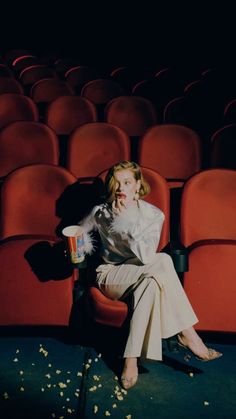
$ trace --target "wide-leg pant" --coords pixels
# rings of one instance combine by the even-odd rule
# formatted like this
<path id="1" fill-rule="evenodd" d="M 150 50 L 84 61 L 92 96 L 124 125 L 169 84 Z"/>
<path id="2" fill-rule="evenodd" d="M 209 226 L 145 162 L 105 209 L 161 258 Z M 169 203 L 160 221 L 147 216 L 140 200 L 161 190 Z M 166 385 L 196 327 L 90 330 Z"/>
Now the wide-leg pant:
<path id="1" fill-rule="evenodd" d="M 177 275 L 171 257 L 164 253 L 157 253 L 151 263 L 141 266 L 130 264 L 115 265 L 107 264 L 100 265 L 97 269 L 97 282 L 102 292 L 111 299 L 125 299 L 131 292 L 133 295 L 133 310 L 130 325 L 129 333 L 123 357 L 140 357 L 158 360 L 162 360 L 162 338 L 168 338 L 195 324 L 198 320 L 193 310 Z"/>

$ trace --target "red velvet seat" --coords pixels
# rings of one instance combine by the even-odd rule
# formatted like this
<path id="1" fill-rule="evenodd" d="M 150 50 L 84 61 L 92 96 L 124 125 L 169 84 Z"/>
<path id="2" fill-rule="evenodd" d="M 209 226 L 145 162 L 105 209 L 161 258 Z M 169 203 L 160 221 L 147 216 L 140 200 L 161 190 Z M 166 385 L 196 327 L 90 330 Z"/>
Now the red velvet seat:
<path id="1" fill-rule="evenodd" d="M 126 303 L 122 301 L 112 300 L 107 297 L 96 287 L 93 286 L 88 289 L 88 300 L 91 307 L 94 320 L 101 324 L 116 327 L 121 327 L 124 323 L 128 314 L 128 307 Z M 142 168 L 142 172 L 145 178 L 151 186 L 151 193 L 145 197 L 146 201 L 159 207 L 165 213 L 165 219 L 159 245 L 157 250 L 160 251 L 168 244 L 169 240 L 169 189 L 166 180 L 158 173 L 150 169 Z M 104 180 L 107 172 L 100 173 L 100 177 Z"/>
<path id="2" fill-rule="evenodd" d="M 57 134 L 49 127 L 42 123 L 31 121 L 16 121 L 6 126 L 0 133 L 0 177 L 4 177 L 12 171 L 20 167 L 27 165 L 40 163 L 57 165 L 59 161 L 59 148 Z"/>
<path id="3" fill-rule="evenodd" d="M 61 219 L 57 213 L 57 202 L 66 188 L 75 183 L 77 179 L 67 170 L 58 166 L 42 164 L 34 164 L 17 169 L 7 176 L 2 186 L 1 201 L 1 238 L 24 234 L 44 234 L 56 236 L 56 229 Z"/>
<path id="4" fill-rule="evenodd" d="M 53 128 L 58 135 L 68 135 L 77 127 L 86 123 L 93 122 L 97 122 L 97 113 L 96 106 L 92 102 L 85 98 L 78 96 L 62 96 L 52 101 L 49 105 L 46 112 L 45 120 L 46 124 Z"/>
<path id="5" fill-rule="evenodd" d="M 224 169 L 210 169 L 197 174 L 187 181 L 183 190 L 181 209 L 181 240 L 183 244 L 189 251 L 189 271 L 184 273 L 184 288 L 199 319 L 196 328 L 200 330 L 210 331 L 231 332 L 236 332 L 236 314 L 235 310 L 236 284 L 235 280 L 236 274 L 236 222 L 236 171 Z"/>
<path id="6" fill-rule="evenodd" d="M 125 90 L 118 83 L 113 80 L 105 79 L 97 79 L 86 82 L 81 90 L 81 96 L 85 97 L 97 105 L 104 105 L 114 98 L 125 94 Z"/>
<path id="7" fill-rule="evenodd" d="M 0 75 L 0 94 L 7 93 L 11 93 L 24 94 L 24 92 L 23 88 L 19 82 L 15 79 L 10 77 L 1 77 L 1 73 Z"/>
<path id="8" fill-rule="evenodd" d="M 118 127 L 108 123 L 95 122 L 82 125 L 73 131 L 68 140 L 67 159 L 67 167 L 77 178 L 86 177 L 95 177 L 102 171 L 110 167 L 118 161 L 125 160 L 129 160 L 130 156 L 130 144 L 128 135 L 123 130 Z"/>
<path id="9" fill-rule="evenodd" d="M 187 178 L 201 170 L 201 141 L 198 135 L 192 130 L 184 126 L 171 124 L 170 124 L 152 126 L 142 137 L 139 142 L 138 149 L 138 162 L 141 166 L 148 167 L 160 173 L 167 180 L 170 187 L 181 187 Z"/>
<path id="10" fill-rule="evenodd" d="M 43 244 L 47 244 L 49 248 L 56 244 L 53 239 L 47 236 L 17 236 L 0 242 L 0 260 L 1 270 L 0 293 L 1 297 L 0 326 L 40 326 L 44 325 L 49 326 L 68 326 L 72 305 L 72 297 L 73 281 L 71 272 L 65 272 L 65 277 L 60 277 L 49 276 L 46 280 L 41 278 L 36 269 L 32 269 L 32 264 L 26 254 L 35 246 L 40 246 Z"/>
<path id="11" fill-rule="evenodd" d="M 50 78 L 52 77 L 48 78 L 44 78 L 39 80 L 31 86 L 30 96 L 34 101 L 36 103 L 48 103 L 59 97 L 69 95 L 74 95 L 74 92 L 70 85 L 66 83 L 66 82 L 56 78 Z"/>
<path id="12" fill-rule="evenodd" d="M 13 93 L 5 93 L 0 95 L 0 129 L 11 123 L 15 121 L 23 120 L 28 121 L 39 121 L 39 115 L 37 106 L 32 99 L 21 94 Z"/>
<path id="13" fill-rule="evenodd" d="M 116 125 L 121 128 L 130 136 L 140 136 L 144 134 L 147 129 L 157 123 L 157 115 L 155 107 L 153 103 L 147 99 L 142 97 L 128 96 L 120 96 L 110 101 L 106 106 L 104 112 L 104 117 L 105 121 L 110 123 Z"/>

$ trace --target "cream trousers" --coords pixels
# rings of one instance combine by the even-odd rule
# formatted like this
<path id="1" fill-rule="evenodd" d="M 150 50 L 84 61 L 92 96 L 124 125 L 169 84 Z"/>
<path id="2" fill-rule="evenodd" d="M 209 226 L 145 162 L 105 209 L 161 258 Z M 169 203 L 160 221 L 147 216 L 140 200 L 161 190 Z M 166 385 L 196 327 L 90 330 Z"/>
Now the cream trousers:
<path id="1" fill-rule="evenodd" d="M 193 326 L 198 320 L 193 310 L 177 275 L 171 257 L 164 253 L 157 253 L 151 263 L 141 266 L 130 264 L 115 265 L 107 264 L 100 265 L 97 269 L 97 282 L 102 292 L 111 299 L 123 299 L 131 293 L 133 293 L 133 300 L 134 304 L 132 314 L 129 333 L 123 357 L 140 357 L 158 360 L 162 360 L 162 338 L 167 338 L 172 336 L 189 327 Z"/>

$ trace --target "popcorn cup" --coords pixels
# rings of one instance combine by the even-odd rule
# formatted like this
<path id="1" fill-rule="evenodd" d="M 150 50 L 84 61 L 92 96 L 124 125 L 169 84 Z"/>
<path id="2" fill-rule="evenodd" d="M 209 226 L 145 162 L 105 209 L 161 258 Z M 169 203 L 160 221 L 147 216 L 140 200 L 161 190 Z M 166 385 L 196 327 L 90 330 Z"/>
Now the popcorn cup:
<path id="1" fill-rule="evenodd" d="M 84 247 L 84 243 L 83 230 L 80 226 L 76 225 L 72 225 L 74 226 L 69 226 L 65 228 L 62 230 L 62 234 L 66 237 L 67 237 L 67 241 L 69 249 L 72 264 L 73 263 L 78 263 L 82 262 L 85 258 Z"/>

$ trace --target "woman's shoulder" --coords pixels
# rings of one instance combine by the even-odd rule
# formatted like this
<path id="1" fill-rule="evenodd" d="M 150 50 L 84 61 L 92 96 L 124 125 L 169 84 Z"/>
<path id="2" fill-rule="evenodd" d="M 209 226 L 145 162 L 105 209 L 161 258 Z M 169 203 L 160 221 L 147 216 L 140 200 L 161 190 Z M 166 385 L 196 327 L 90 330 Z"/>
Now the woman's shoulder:
<path id="1" fill-rule="evenodd" d="M 146 215 L 150 214 L 150 216 L 157 216 L 164 219 L 165 217 L 165 215 L 163 211 L 159 208 L 154 205 L 149 203 L 149 202 L 142 200 L 140 200 L 139 203 L 142 209 L 145 211 Z"/>

